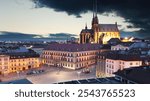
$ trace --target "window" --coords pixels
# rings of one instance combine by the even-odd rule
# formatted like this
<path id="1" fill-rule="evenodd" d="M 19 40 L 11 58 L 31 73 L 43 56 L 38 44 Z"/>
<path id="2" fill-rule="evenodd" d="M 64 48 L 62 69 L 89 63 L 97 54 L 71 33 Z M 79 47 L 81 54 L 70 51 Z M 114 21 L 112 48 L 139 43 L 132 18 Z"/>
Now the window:
<path id="1" fill-rule="evenodd" d="M 130 65 L 133 65 L 133 63 L 130 63 Z"/>
<path id="2" fill-rule="evenodd" d="M 114 69 L 114 66 L 112 64 L 112 69 Z"/>

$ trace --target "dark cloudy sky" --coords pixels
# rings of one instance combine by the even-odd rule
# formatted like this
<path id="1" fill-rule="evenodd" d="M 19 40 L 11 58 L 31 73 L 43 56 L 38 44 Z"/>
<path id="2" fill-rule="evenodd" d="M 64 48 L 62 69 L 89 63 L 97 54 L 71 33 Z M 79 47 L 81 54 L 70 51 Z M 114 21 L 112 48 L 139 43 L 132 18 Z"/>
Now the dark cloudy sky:
<path id="1" fill-rule="evenodd" d="M 0 0 L 0 31 L 14 32 L 27 33 L 36 33 L 45 37 L 47 37 L 48 32 L 49 33 L 64 33 L 79 34 L 82 28 L 84 28 L 85 24 L 86 23 L 87 23 L 89 28 L 91 27 L 91 23 L 93 7 L 93 0 Z M 120 25 L 119 29 L 124 33 L 129 35 L 129 32 L 133 32 L 130 34 L 133 35 L 141 37 L 150 37 L 149 30 L 150 32 L 150 7 L 148 1 L 149 0 L 97 0 L 98 8 L 98 12 L 99 22 L 102 23 L 111 23 L 111 24 L 116 22 Z"/>

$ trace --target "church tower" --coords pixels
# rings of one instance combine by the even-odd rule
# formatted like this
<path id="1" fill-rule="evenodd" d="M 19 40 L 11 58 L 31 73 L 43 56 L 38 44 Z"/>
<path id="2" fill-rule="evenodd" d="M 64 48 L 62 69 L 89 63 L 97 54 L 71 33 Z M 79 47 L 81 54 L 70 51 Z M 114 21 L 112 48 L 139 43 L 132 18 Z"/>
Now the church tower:
<path id="1" fill-rule="evenodd" d="M 80 31 L 80 43 L 84 44 L 87 43 L 96 43 L 103 44 L 107 44 L 110 39 L 120 39 L 120 31 L 119 31 L 117 23 L 113 24 L 100 24 L 99 21 L 97 14 L 97 0 L 92 0 L 94 1 L 93 4 L 93 16 L 91 24 L 91 26 L 92 24 L 91 29 L 88 29 L 86 24 L 85 29 L 82 29 L 81 33 Z"/>
<path id="2" fill-rule="evenodd" d="M 92 29 L 94 32 L 94 42 L 97 43 L 98 43 L 99 38 L 98 40 L 99 25 L 99 21 L 97 15 L 97 0 L 95 0 L 95 2 L 93 4 L 93 14 L 92 25 Z"/>

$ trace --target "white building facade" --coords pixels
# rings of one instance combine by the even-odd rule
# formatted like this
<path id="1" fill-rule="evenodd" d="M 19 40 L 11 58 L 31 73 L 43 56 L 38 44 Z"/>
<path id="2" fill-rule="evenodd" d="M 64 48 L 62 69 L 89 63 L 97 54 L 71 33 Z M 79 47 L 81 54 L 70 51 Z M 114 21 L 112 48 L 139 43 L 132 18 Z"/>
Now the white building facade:
<path id="1" fill-rule="evenodd" d="M 105 72 L 107 76 L 114 76 L 113 73 L 119 71 L 117 70 L 121 70 L 132 67 L 142 66 L 142 61 L 140 60 L 132 60 L 134 61 L 130 60 L 120 60 L 110 59 L 106 59 L 106 71 Z"/>

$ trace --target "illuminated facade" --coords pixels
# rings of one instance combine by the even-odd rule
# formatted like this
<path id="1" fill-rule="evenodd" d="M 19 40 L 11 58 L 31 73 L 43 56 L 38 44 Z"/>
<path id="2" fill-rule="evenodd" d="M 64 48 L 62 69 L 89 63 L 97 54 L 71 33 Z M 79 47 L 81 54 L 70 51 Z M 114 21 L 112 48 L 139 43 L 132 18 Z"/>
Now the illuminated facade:
<path id="1" fill-rule="evenodd" d="M 6 74 L 14 72 L 18 72 L 33 68 L 38 68 L 40 65 L 40 60 L 39 55 L 36 54 L 32 55 L 34 54 L 30 55 L 32 54 L 11 54 L 7 55 L 0 55 L 0 74 Z"/>
<path id="2" fill-rule="evenodd" d="M 47 49 L 44 50 L 41 56 L 43 63 L 44 64 L 45 64 L 57 67 L 61 67 L 75 70 L 76 69 L 87 67 L 89 67 L 93 65 L 95 65 L 96 61 L 96 56 L 100 49 L 100 45 L 98 44 L 52 44 L 50 45 L 49 45 Z"/>
<path id="3" fill-rule="evenodd" d="M 113 38 L 117 38 L 120 39 L 120 34 L 117 23 L 113 24 L 99 24 L 99 19 L 98 21 L 97 13 L 95 14 L 93 14 L 92 24 L 92 28 L 90 29 L 88 29 L 86 25 L 85 29 L 82 30 L 80 34 L 80 42 L 81 44 L 90 43 L 96 43 L 107 44 L 109 40 Z"/>
<path id="4" fill-rule="evenodd" d="M 5 74 L 9 73 L 9 60 L 10 56 L 6 55 L 0 55 L 0 76 L 1 74 Z"/>

